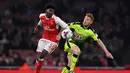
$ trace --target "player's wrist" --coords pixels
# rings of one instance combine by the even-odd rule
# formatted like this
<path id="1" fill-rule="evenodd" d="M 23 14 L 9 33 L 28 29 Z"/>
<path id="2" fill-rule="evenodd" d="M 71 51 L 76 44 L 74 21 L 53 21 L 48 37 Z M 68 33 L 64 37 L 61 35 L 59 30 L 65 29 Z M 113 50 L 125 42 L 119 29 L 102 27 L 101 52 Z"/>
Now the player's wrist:
<path id="1" fill-rule="evenodd" d="M 109 52 L 110 51 L 105 51 L 105 54 L 108 54 Z"/>

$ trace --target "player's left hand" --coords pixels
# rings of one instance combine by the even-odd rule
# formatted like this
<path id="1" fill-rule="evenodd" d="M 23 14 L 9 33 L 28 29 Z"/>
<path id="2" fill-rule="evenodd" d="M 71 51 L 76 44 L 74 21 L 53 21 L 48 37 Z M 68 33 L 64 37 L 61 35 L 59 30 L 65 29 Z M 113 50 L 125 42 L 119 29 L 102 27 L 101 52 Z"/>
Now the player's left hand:
<path id="1" fill-rule="evenodd" d="M 56 39 L 58 42 L 61 38 L 61 35 L 58 34 L 56 37 Z"/>
<path id="2" fill-rule="evenodd" d="M 109 58 L 114 59 L 114 58 L 110 52 L 106 52 L 106 56 Z"/>

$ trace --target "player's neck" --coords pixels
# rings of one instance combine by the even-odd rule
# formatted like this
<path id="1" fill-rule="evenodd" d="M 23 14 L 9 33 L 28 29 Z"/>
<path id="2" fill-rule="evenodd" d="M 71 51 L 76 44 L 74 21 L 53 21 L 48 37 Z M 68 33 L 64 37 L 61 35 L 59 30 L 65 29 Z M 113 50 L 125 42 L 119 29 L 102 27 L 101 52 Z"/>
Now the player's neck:
<path id="1" fill-rule="evenodd" d="M 90 25 L 86 26 L 83 26 L 83 28 L 87 29 Z"/>
<path id="2" fill-rule="evenodd" d="M 83 25 L 83 28 L 87 29 L 88 28 L 92 25 L 90 24 L 86 25 L 87 26 Z"/>
<path id="3" fill-rule="evenodd" d="M 53 15 L 50 16 L 46 13 L 45 15 L 47 19 L 52 18 Z"/>

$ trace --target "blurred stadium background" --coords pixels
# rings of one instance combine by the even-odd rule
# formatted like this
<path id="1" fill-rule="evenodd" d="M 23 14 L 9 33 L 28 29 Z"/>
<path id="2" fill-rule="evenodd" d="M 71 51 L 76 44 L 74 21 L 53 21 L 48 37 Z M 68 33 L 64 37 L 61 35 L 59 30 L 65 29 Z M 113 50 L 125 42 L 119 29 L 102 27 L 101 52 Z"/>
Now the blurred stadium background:
<path id="1" fill-rule="evenodd" d="M 37 46 L 38 41 L 41 36 L 42 32 L 40 32 L 35 36 L 30 36 L 33 31 L 34 28 L 39 20 L 39 14 L 44 11 L 44 5 L 50 2 L 54 3 L 57 7 L 57 9 L 56 14 L 67 23 L 74 21 L 82 21 L 86 13 L 90 12 L 94 14 L 95 18 L 95 23 L 94 21 L 93 27 L 99 35 L 101 39 L 114 56 L 116 63 L 110 60 L 105 58 L 103 53 L 96 44 L 93 44 L 93 41 L 88 41 L 79 47 L 81 47 L 83 51 L 81 55 L 77 65 L 77 70 L 79 70 L 83 69 L 82 73 L 85 70 L 97 70 L 98 68 L 99 72 L 103 69 L 111 70 L 116 69 L 122 70 L 126 69 L 130 69 L 130 33 L 129 35 L 130 29 L 130 6 L 128 0 L 32 0 L 0 0 L 0 73 L 6 73 L 4 69 L 9 69 L 9 73 L 10 71 L 11 73 L 10 69 L 17 69 L 15 70 L 22 69 L 34 69 L 36 54 L 35 50 Z M 62 39 L 58 49 L 53 53 L 46 58 L 44 62 L 43 69 L 47 69 L 51 70 L 54 69 L 59 71 L 66 63 L 66 55 L 63 51 L 63 47 L 64 41 Z M 49 71 L 52 72 L 54 71 Z"/>

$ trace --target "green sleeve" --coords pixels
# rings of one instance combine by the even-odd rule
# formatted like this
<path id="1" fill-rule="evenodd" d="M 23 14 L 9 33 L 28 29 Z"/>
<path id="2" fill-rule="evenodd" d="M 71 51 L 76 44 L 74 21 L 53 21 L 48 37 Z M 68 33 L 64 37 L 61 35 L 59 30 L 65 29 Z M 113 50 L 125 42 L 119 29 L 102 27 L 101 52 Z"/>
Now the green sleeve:
<path id="1" fill-rule="evenodd" d="M 68 26 L 70 27 L 68 28 L 76 28 L 77 26 L 81 26 L 77 24 L 73 24 Z"/>

